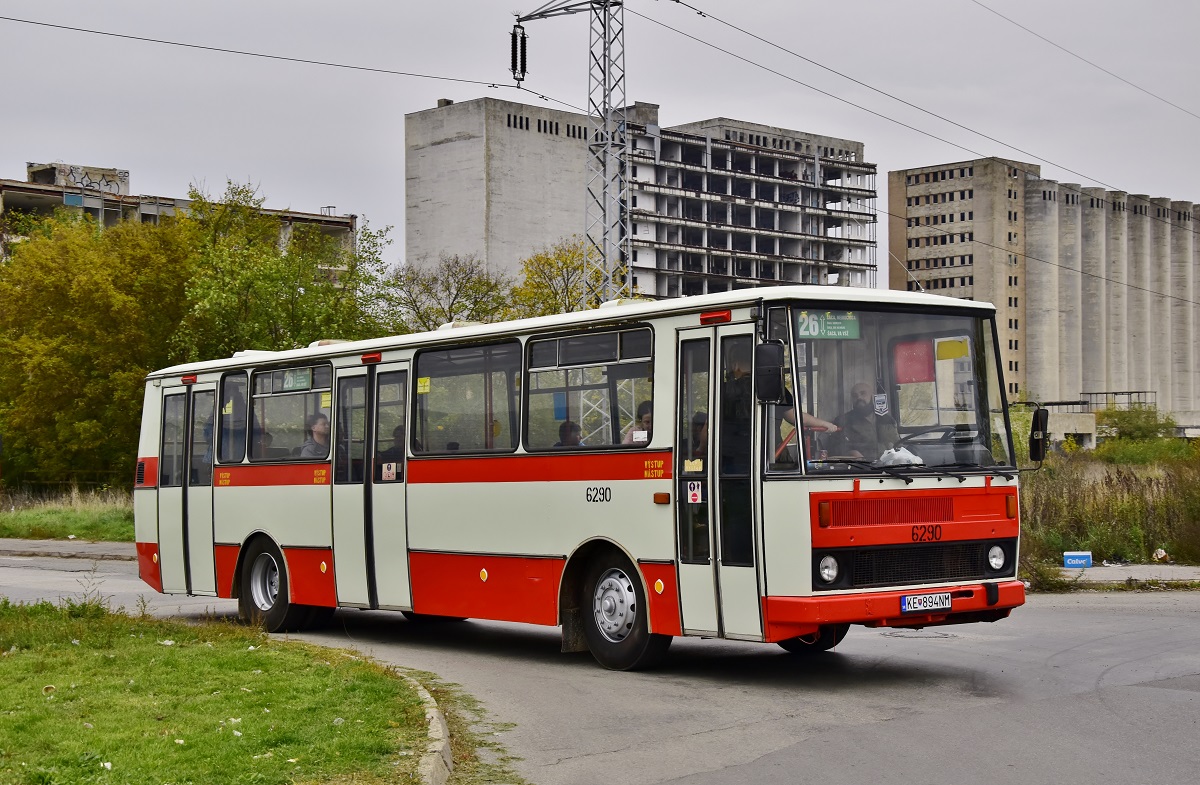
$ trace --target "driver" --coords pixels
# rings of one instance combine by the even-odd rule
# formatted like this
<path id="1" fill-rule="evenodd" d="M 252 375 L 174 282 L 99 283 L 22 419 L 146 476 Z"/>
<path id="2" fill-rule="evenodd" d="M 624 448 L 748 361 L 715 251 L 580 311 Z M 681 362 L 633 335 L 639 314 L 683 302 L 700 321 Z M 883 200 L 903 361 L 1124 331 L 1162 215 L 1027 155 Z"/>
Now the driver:
<path id="1" fill-rule="evenodd" d="M 840 428 L 831 438 L 829 453 L 837 455 L 875 460 L 886 450 L 894 446 L 898 438 L 898 430 L 895 421 L 888 413 L 886 396 L 872 396 L 873 386 L 865 382 L 857 382 L 851 389 L 852 408 L 832 421 Z"/>

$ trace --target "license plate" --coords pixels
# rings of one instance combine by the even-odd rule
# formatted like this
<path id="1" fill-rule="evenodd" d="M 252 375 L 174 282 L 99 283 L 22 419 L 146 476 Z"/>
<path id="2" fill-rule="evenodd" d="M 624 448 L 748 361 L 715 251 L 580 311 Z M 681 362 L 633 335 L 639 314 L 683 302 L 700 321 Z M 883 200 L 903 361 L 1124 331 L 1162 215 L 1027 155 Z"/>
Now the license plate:
<path id="1" fill-rule="evenodd" d="M 901 595 L 901 613 L 918 613 L 952 609 L 951 595 L 949 592 L 912 595 Z"/>

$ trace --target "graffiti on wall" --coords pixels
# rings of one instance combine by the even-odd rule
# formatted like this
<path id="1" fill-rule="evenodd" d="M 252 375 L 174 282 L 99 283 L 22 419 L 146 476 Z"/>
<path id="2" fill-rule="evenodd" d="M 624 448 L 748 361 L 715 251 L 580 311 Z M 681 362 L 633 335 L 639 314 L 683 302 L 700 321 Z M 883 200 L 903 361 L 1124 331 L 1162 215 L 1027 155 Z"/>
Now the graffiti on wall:
<path id="1" fill-rule="evenodd" d="M 97 169 L 75 165 L 59 165 L 57 175 L 62 185 L 89 188 L 112 194 L 129 194 L 129 173 L 125 170 Z"/>

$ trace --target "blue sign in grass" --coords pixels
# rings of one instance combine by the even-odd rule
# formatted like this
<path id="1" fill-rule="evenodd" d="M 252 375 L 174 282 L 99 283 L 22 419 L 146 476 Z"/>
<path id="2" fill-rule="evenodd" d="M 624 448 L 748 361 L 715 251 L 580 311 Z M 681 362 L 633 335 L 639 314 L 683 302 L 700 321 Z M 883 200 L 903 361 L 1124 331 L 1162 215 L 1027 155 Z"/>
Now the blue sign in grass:
<path id="1" fill-rule="evenodd" d="M 1069 551 L 1064 553 L 1064 567 L 1069 568 L 1088 568 L 1092 567 L 1092 555 L 1090 551 Z"/>

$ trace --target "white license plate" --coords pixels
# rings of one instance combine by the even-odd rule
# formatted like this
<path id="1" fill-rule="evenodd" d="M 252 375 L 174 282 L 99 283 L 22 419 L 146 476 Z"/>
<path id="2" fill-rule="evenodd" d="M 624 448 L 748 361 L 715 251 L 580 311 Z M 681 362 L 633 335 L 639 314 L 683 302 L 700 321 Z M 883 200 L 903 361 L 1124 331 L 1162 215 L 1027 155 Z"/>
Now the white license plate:
<path id="1" fill-rule="evenodd" d="M 901 595 L 901 613 L 915 613 L 948 610 L 952 608 L 951 596 L 949 592 L 912 595 Z"/>

